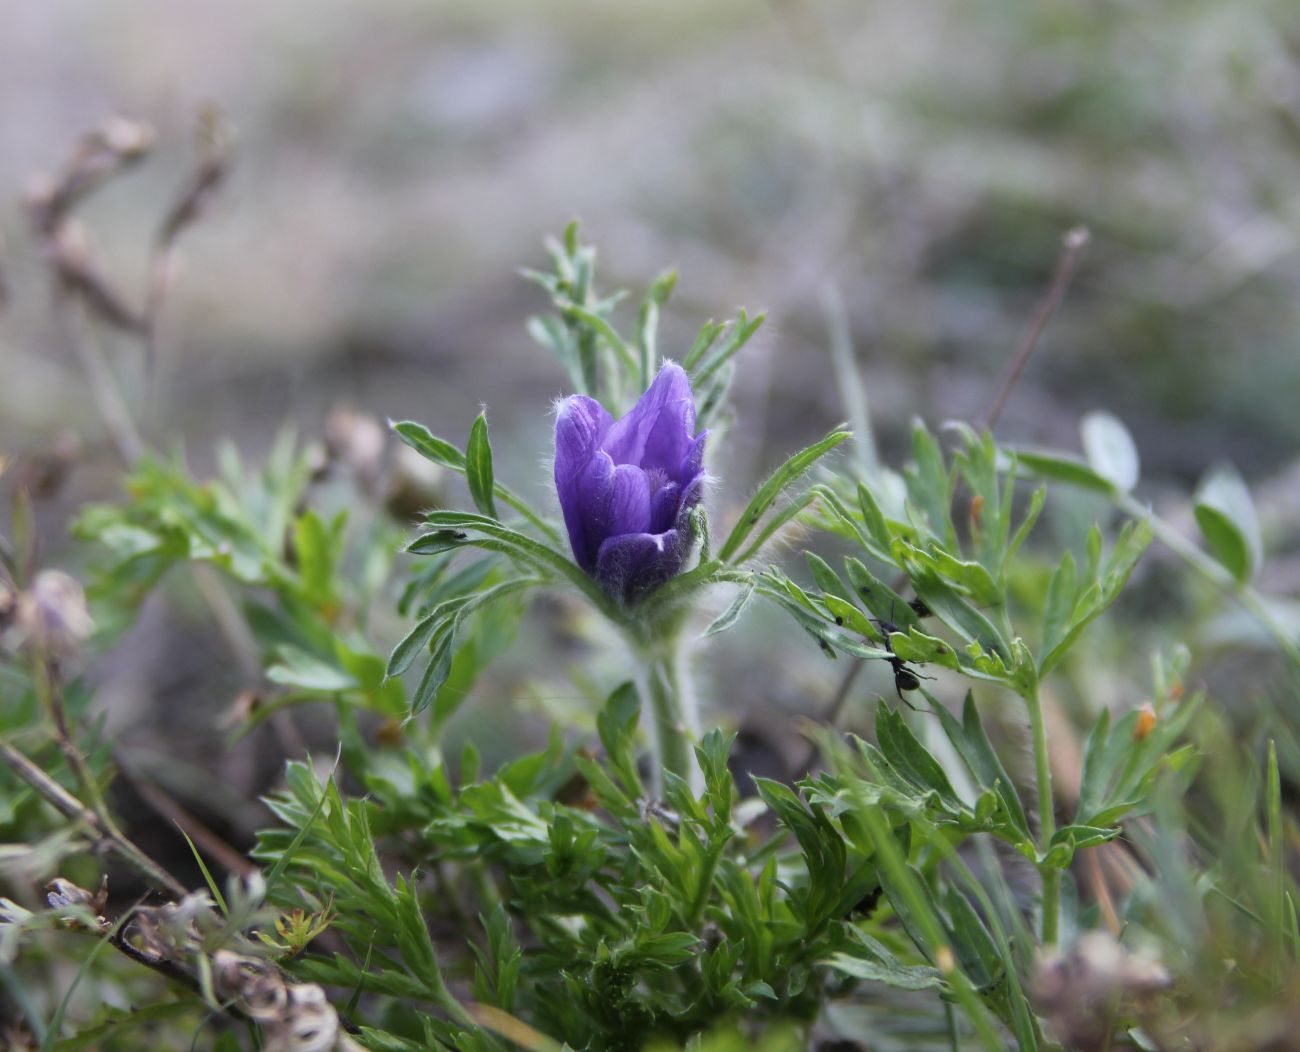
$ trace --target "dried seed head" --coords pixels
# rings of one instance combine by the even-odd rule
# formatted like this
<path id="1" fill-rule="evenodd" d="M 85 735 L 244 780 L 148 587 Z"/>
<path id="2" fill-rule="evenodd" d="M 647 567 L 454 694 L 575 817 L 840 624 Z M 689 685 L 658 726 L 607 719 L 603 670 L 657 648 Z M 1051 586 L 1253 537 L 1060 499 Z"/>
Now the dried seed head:
<path id="1" fill-rule="evenodd" d="M 341 463 L 354 472 L 365 486 L 371 486 L 378 478 L 388 437 L 379 419 L 346 407 L 337 407 L 329 414 L 325 429 L 325 442 L 331 458 Z"/>
<path id="2" fill-rule="evenodd" d="M 1041 961 L 1032 985 L 1033 995 L 1043 1015 L 1047 1017 L 1060 1040 L 1070 1046 L 1086 1050 L 1108 1048 L 1111 1032 L 1111 1021 L 1123 1005 L 1167 988 L 1172 980 L 1159 961 L 1131 952 L 1105 932 L 1089 932 L 1066 951 L 1055 954 Z"/>
<path id="3" fill-rule="evenodd" d="M 282 1025 L 269 1028 L 266 1052 L 327 1052 L 335 1046 L 339 1036 L 339 1023 L 336 1011 L 329 1003 L 322 988 L 315 984 L 302 984 L 288 987 L 289 1002 Z"/>
<path id="4" fill-rule="evenodd" d="M 274 964 L 263 959 L 238 954 L 225 950 L 221 950 L 213 955 L 214 977 L 218 990 L 225 996 L 234 1000 L 245 1014 L 262 1024 L 283 1021 L 289 1001 L 287 985 L 281 972 Z"/>
<path id="5" fill-rule="evenodd" d="M 156 141 L 156 131 L 146 123 L 118 116 L 113 116 L 106 119 L 100 126 L 96 133 L 104 147 L 126 159 L 134 159 L 144 155 L 150 150 Z"/>
<path id="6" fill-rule="evenodd" d="M 72 430 L 62 430 L 54 441 L 33 453 L 18 460 L 15 466 L 15 484 L 35 499 L 48 499 L 58 494 L 72 469 L 83 457 L 83 448 L 80 437 Z"/>
<path id="7" fill-rule="evenodd" d="M 93 893 L 61 877 L 55 879 L 46 884 L 47 901 L 51 908 L 58 910 L 72 908 L 88 913 L 96 919 L 96 927 L 104 927 L 107 923 L 102 915 L 107 901 L 107 877 L 103 876 L 98 892 Z M 84 923 L 84 915 L 71 914 L 62 918 L 67 923 L 78 925 Z"/>
<path id="8" fill-rule="evenodd" d="M 13 622 L 21 641 L 54 657 L 72 656 L 95 628 L 88 612 L 84 592 L 80 584 L 65 572 L 45 569 L 38 574 L 29 590 L 18 595 L 14 604 Z"/>
<path id="9" fill-rule="evenodd" d="M 384 497 L 385 508 L 394 518 L 409 523 L 428 508 L 441 506 L 445 499 L 446 474 L 444 470 L 404 444 L 396 449 Z"/>

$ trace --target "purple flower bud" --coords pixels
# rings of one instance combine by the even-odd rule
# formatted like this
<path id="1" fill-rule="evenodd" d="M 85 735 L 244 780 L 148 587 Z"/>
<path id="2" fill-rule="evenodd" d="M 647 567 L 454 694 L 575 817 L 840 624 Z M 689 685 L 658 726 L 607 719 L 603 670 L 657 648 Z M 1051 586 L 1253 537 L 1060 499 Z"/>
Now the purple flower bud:
<path id="1" fill-rule="evenodd" d="M 556 425 L 555 484 L 573 552 L 577 563 L 617 600 L 630 605 L 681 571 L 694 540 L 687 517 L 702 496 L 704 433 L 694 434 L 695 408 L 688 379 L 682 367 L 667 362 L 632 410 L 616 422 L 597 400 L 579 394 L 561 402 Z"/>

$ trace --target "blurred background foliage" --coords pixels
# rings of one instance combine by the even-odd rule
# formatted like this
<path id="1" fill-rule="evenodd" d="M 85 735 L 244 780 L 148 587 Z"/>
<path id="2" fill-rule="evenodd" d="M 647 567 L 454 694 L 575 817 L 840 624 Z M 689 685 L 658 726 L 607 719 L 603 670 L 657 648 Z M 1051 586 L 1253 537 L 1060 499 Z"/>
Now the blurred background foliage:
<path id="1" fill-rule="evenodd" d="M 1289 395 L 1297 383 L 1297 198 L 1293 175 L 1300 147 L 1300 33 L 1287 0 L 1068 4 L 733 3 L 259 3 L 110 5 L 64 0 L 10 11 L 0 49 L 0 183 L 12 305 L 1 337 L 9 372 L 0 394 L 5 445 L 33 441 L 64 423 L 77 383 L 48 344 L 40 283 L 16 202 L 30 173 L 59 164 L 71 137 L 113 111 L 151 122 L 160 132 L 151 162 L 93 202 L 88 216 L 110 273 L 139 273 L 141 236 L 184 161 L 195 108 L 213 100 L 240 131 L 240 163 L 207 222 L 192 238 L 168 310 L 164 434 L 183 432 L 197 455 L 225 431 L 263 445 L 285 415 L 307 422 L 342 398 L 393 418 L 418 414 L 460 434 L 486 399 L 523 449 L 543 448 L 544 421 L 515 409 L 562 390 L 550 363 L 529 353 L 520 320 L 539 303 L 513 271 L 577 214 L 615 284 L 638 284 L 669 260 L 683 276 L 670 321 L 687 341 L 699 317 L 767 307 L 775 320 L 739 394 L 754 461 L 765 461 L 842 413 L 828 369 L 820 294 L 829 282 L 840 288 L 882 425 L 897 437 L 910 415 L 974 417 L 987 406 L 998 370 L 1040 291 L 1064 229 L 1083 221 L 1094 233 L 1089 259 L 1003 426 L 1015 438 L 1070 440 L 1078 413 L 1104 403 L 1134 428 L 1150 469 L 1185 477 L 1225 454 L 1257 474 L 1282 467 L 1300 434 Z M 726 482 L 741 490 L 750 480 L 733 467 Z"/>
<path id="2" fill-rule="evenodd" d="M 151 156 L 82 209 L 102 269 L 133 288 L 145 281 L 149 235 L 190 160 L 194 112 L 215 101 L 238 130 L 238 160 L 200 225 L 187 233 L 159 327 L 159 394 L 147 405 L 140 351 L 128 340 L 105 349 L 150 438 L 163 449 L 182 447 L 200 478 L 215 470 L 218 436 L 227 435 L 256 464 L 286 423 L 315 440 L 330 409 L 429 421 L 445 436 L 464 436 L 481 402 L 488 403 L 499 462 L 516 466 L 515 484 L 530 500 L 547 497 L 548 400 L 565 392 L 561 372 L 531 345 L 523 322 L 544 304 L 515 268 L 542 264 L 541 239 L 580 215 L 610 285 L 640 288 L 668 261 L 682 277 L 664 318 L 663 351 L 682 354 L 702 319 L 768 309 L 735 389 L 740 421 L 713 503 L 725 515 L 775 460 L 846 414 L 828 348 L 834 300 L 841 303 L 887 460 L 903 452 L 910 417 L 980 419 L 1051 271 L 1063 231 L 1080 222 L 1093 232 L 1087 256 L 1001 420 L 1000 439 L 1073 448 L 1080 415 L 1103 405 L 1127 423 L 1143 453 L 1144 496 L 1191 528 L 1185 497 L 1200 470 L 1231 458 L 1255 486 L 1272 558 L 1265 580 L 1279 593 L 1300 589 L 1294 515 L 1300 313 L 1296 165 L 1300 157 L 1300 35 L 1288 1 L 1059 4 L 713 3 L 259 3 L 110 5 L 64 0 L 10 10 L 0 42 L 0 227 L 8 310 L 0 317 L 0 449 L 36 455 L 65 448 L 69 429 L 85 442 L 65 491 L 37 509 L 47 559 L 62 557 L 66 510 L 86 497 L 116 497 L 117 479 L 88 386 L 50 319 L 47 276 L 20 202 L 34 172 L 57 168 L 74 136 L 114 112 L 149 121 L 159 134 Z M 244 687 L 192 603 L 187 616 L 148 610 L 133 649 L 99 671 L 111 726 L 153 723 L 158 702 L 181 690 L 200 742 L 216 709 Z M 718 681 L 776 685 L 754 697 L 717 698 L 723 708 L 807 708 L 796 661 L 776 674 Z M 1120 678 L 1102 696 L 1138 697 Z M 1155 588 L 1152 607 L 1176 598 Z"/>

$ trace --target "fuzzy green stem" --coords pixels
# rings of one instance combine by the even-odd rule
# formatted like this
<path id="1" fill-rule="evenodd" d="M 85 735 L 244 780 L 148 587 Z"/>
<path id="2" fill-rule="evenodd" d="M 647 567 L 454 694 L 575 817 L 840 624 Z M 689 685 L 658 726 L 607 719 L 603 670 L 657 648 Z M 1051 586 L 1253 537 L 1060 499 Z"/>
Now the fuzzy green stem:
<path id="1" fill-rule="evenodd" d="M 1039 815 L 1039 854 L 1045 854 L 1055 831 L 1054 795 L 1052 787 L 1046 730 L 1041 701 L 1036 683 L 1024 696 L 1031 726 Z M 1060 871 L 1054 867 L 1043 865 L 1039 867 L 1042 882 L 1041 905 L 1041 937 L 1044 945 L 1055 945 L 1058 936 Z"/>
<path id="2" fill-rule="evenodd" d="M 685 780 L 696 794 L 703 789 L 702 775 L 694 755 L 694 746 L 700 736 L 698 710 L 688 670 L 685 668 L 677 632 L 653 640 L 637 648 L 638 669 L 637 686 L 643 705 L 649 709 L 652 751 L 655 762 L 652 766 L 652 793 L 661 796 L 664 788 L 663 772 L 667 771 Z"/>

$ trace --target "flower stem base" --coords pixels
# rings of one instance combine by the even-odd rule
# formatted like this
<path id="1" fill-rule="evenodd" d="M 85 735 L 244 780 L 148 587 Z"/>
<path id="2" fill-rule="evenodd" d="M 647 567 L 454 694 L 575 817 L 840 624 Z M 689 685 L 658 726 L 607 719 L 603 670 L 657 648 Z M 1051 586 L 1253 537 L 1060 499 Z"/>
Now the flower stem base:
<path id="1" fill-rule="evenodd" d="M 665 770 L 683 779 L 697 795 L 703 789 L 703 778 L 694 754 L 694 746 L 700 736 L 698 708 L 677 638 L 657 641 L 657 646 L 638 650 L 637 688 L 644 710 L 648 712 L 652 752 L 651 791 L 655 796 L 663 797 Z"/>

